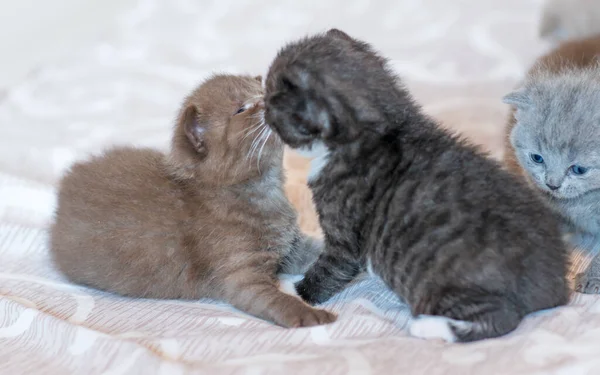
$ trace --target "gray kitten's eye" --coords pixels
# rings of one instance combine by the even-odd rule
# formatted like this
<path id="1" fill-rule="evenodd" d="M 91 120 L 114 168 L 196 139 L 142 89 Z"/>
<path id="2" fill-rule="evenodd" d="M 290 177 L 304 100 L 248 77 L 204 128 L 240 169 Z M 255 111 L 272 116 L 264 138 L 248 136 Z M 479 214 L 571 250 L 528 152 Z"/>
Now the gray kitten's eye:
<path id="1" fill-rule="evenodd" d="M 589 169 L 578 165 L 574 165 L 570 167 L 571 172 L 576 175 L 581 175 L 585 174 L 588 170 Z"/>
<path id="2" fill-rule="evenodd" d="M 540 164 L 544 163 L 544 160 L 542 156 L 538 154 L 530 154 L 530 157 L 532 161 L 538 164 Z"/>

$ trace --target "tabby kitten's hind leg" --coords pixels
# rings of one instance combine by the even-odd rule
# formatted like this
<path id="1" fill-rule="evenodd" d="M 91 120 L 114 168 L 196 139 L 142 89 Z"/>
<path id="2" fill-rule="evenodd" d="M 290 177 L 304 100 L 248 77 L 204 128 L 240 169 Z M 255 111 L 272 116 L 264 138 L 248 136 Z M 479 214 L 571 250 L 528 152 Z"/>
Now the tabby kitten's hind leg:
<path id="1" fill-rule="evenodd" d="M 296 284 L 296 290 L 299 296 L 307 302 L 311 304 L 319 304 L 324 302 L 340 291 L 358 275 L 361 269 L 359 263 L 354 260 L 344 259 L 338 254 L 342 253 L 332 251 L 328 247 L 325 251 L 312 266 L 305 275 L 304 279 Z"/>
<path id="2" fill-rule="evenodd" d="M 446 294 L 435 305 L 416 309 L 416 316 L 411 323 L 409 330 L 412 336 L 427 339 L 441 339 L 448 342 L 468 342 L 505 335 L 517 328 L 523 316 L 518 307 L 511 302 L 507 296 L 496 295 L 466 290 L 468 291 L 451 291 Z"/>
<path id="3" fill-rule="evenodd" d="M 234 268 L 230 269 L 224 281 L 223 288 L 224 299 L 235 307 L 249 314 L 272 322 L 285 328 L 300 327 L 306 327 L 331 323 L 336 320 L 336 315 L 325 310 L 314 308 L 296 297 L 285 293 L 279 289 L 279 282 L 276 276 L 279 258 L 270 253 L 263 252 L 253 254 L 242 260 L 238 259 Z"/>
<path id="4" fill-rule="evenodd" d="M 582 293 L 591 294 L 600 294 L 600 253 L 593 258 L 593 259 L 589 267 L 585 272 L 581 273 L 576 276 L 575 285 L 575 290 Z"/>

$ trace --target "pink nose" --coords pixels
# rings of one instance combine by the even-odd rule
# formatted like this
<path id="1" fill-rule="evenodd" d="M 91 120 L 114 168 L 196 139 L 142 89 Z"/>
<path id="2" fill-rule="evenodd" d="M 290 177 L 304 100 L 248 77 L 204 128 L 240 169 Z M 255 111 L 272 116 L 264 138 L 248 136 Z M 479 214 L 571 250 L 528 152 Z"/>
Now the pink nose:
<path id="1" fill-rule="evenodd" d="M 265 106 L 264 100 L 259 100 L 261 101 L 256 102 L 254 105 L 255 108 L 260 110 L 264 110 Z"/>

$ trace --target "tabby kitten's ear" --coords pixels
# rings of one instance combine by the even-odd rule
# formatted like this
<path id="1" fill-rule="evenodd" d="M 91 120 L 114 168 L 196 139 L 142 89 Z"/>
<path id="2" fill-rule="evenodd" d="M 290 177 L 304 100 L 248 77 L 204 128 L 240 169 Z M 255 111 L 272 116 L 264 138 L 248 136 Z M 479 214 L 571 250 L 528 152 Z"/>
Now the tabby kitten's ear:
<path id="1" fill-rule="evenodd" d="M 342 31 L 338 29 L 334 28 L 332 28 L 325 34 L 328 36 L 349 41 L 353 41 L 353 40 L 349 35 Z"/>
<path id="2" fill-rule="evenodd" d="M 207 125 L 205 122 L 201 121 L 199 113 L 194 105 L 189 105 L 185 110 L 181 118 L 184 132 L 191 145 L 198 154 L 203 157 L 208 153 L 206 142 Z"/>
<path id="3" fill-rule="evenodd" d="M 525 109 L 531 106 L 532 103 L 530 98 L 527 93 L 523 90 L 517 90 L 503 97 L 503 102 L 507 104 L 513 105 L 519 109 Z"/>

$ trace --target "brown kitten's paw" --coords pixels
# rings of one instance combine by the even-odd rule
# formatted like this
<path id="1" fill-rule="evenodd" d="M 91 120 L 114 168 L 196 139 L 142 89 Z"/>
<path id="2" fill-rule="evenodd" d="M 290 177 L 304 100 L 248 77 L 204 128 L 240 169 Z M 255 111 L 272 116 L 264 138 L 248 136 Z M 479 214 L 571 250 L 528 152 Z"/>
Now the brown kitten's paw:
<path id="1" fill-rule="evenodd" d="M 284 326 L 291 328 L 310 327 L 314 326 L 327 324 L 335 322 L 337 318 L 337 315 L 328 311 L 320 309 L 316 309 L 308 306 L 301 311 L 296 311 L 293 316 L 288 319 L 288 324 Z"/>
<path id="2" fill-rule="evenodd" d="M 578 292 L 588 294 L 600 294 L 600 277 L 590 277 L 585 273 L 581 273 L 576 276 L 575 283 L 575 290 Z"/>

